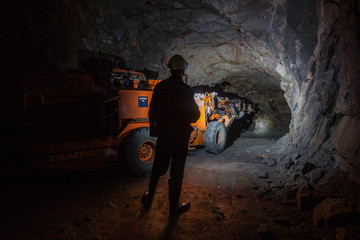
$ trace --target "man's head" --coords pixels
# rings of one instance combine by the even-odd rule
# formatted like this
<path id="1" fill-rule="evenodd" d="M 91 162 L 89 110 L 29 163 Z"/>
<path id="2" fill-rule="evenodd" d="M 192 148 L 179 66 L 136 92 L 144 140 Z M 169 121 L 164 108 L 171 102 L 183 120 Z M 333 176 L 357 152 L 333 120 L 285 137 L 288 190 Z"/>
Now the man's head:
<path id="1" fill-rule="evenodd" d="M 175 56 L 171 57 L 167 65 L 170 70 L 171 74 L 174 75 L 183 76 L 186 68 L 187 67 L 187 63 L 185 59 L 180 55 L 173 55 Z"/>

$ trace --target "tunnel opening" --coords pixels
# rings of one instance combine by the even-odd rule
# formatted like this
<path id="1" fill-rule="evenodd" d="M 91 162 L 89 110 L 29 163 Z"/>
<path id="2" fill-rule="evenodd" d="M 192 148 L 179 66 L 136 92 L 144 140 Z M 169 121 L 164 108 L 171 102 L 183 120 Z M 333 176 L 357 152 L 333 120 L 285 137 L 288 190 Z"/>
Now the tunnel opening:
<path id="1" fill-rule="evenodd" d="M 245 78 L 227 79 L 228 85 L 225 86 L 224 91 L 227 92 L 236 92 L 238 95 L 243 96 L 248 99 L 256 105 L 256 113 L 248 129 L 253 136 L 264 137 L 268 137 L 270 136 L 279 137 L 283 136 L 289 132 L 289 128 L 291 121 L 291 112 L 287 102 L 284 96 L 284 92 L 280 87 L 280 81 L 268 76 L 262 76 L 263 74 L 257 74 L 261 76 L 261 78 L 253 75 L 249 75 Z"/>
<path id="2" fill-rule="evenodd" d="M 243 134 L 247 136 L 260 137 L 272 137 L 277 139 L 283 136 L 289 132 L 289 127 L 291 120 L 291 113 L 287 102 L 284 97 L 284 91 L 280 89 L 280 82 L 275 80 L 260 82 L 253 78 L 245 81 L 242 78 L 234 78 L 220 81 L 212 86 L 206 85 L 192 86 L 194 92 L 217 92 L 219 96 L 233 98 L 241 99 L 241 101 L 254 106 L 254 113 L 241 120 L 234 122 L 232 127 L 230 127 L 229 132 L 233 139 L 232 141 Z"/>

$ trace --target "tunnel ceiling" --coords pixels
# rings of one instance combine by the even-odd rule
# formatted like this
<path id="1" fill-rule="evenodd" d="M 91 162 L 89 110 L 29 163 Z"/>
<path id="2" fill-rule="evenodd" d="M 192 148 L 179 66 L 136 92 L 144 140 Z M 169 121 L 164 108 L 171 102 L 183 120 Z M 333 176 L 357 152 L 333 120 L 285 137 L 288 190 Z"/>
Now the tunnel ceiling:
<path id="1" fill-rule="evenodd" d="M 280 88 L 282 76 L 285 76 L 286 72 L 281 59 L 286 54 L 279 54 L 279 41 L 273 29 L 274 23 L 284 20 L 286 14 L 276 14 L 279 4 L 271 1 L 200 1 L 173 0 L 169 1 L 156 0 L 148 1 L 140 0 L 130 1 L 77 1 L 63 1 L 52 3 L 30 4 L 24 7 L 25 14 L 25 21 L 33 35 L 44 35 L 44 28 L 39 26 L 45 22 L 50 23 L 46 29 L 50 34 L 44 38 L 42 44 L 35 38 L 33 44 L 38 45 L 42 54 L 48 58 L 48 62 L 41 66 L 47 68 L 70 69 L 77 65 L 76 58 L 77 49 L 87 49 L 93 51 L 100 51 L 122 57 L 127 67 L 134 69 L 147 69 L 159 72 L 161 80 L 169 74 L 166 65 L 169 58 L 175 54 L 181 54 L 186 58 L 189 64 L 187 72 L 190 85 L 212 85 L 226 81 L 232 85 L 225 90 L 249 97 L 259 105 L 261 111 L 269 117 L 273 123 L 277 122 L 279 130 L 288 131 L 291 115 L 290 110 L 284 96 L 285 88 Z M 278 27 L 284 27 L 282 22 Z M 39 12 L 46 12 L 45 16 Z"/>
<path id="2" fill-rule="evenodd" d="M 187 59 L 189 66 L 187 72 L 190 85 L 213 85 L 225 81 L 233 85 L 225 90 L 249 97 L 258 104 L 261 111 L 273 123 L 273 127 L 280 130 L 287 131 L 290 122 L 291 114 L 284 97 L 284 92 L 280 90 L 281 74 L 276 69 L 281 61 L 276 44 L 272 27 L 272 21 L 279 21 L 274 16 L 278 6 L 268 2 L 248 1 L 137 1 L 122 1 L 121 4 L 109 4 L 108 9 L 102 4 L 84 4 L 75 6 L 78 12 L 90 19 L 91 28 L 98 32 L 97 37 L 87 36 L 88 42 L 92 44 L 90 48 L 96 50 L 99 45 L 104 46 L 104 51 L 113 52 L 122 57 L 131 69 L 141 69 L 146 68 L 160 72 L 160 78 L 165 78 L 168 73 L 166 66 L 168 59 L 175 54 L 181 54 Z M 89 23 L 84 29 L 88 31 Z"/>
<path id="3" fill-rule="evenodd" d="M 283 126 L 287 124 L 282 119 L 291 118 L 288 140 L 299 147 L 309 149 L 309 153 L 313 154 L 322 149 L 336 155 L 335 157 L 350 164 L 354 169 L 360 169 L 360 136 L 354 133 L 360 132 L 359 109 L 360 96 L 359 77 L 359 42 L 360 8 L 357 0 L 342 1 L 308 0 L 301 1 L 293 0 L 240 0 L 131 0 L 119 1 L 83 0 L 69 1 L 61 0 L 51 1 L 33 0 L 17 4 L 10 2 L 4 3 L 3 21 L 5 54 L 11 57 L 3 64 L 17 76 L 29 74 L 47 74 L 68 72 L 78 68 L 77 50 L 81 49 L 112 54 L 123 58 L 126 66 L 132 69 L 147 69 L 159 72 L 162 79 L 167 76 L 166 61 L 174 54 L 182 54 L 189 62 L 188 76 L 190 85 L 210 85 L 223 82 L 230 82 L 226 90 L 249 96 L 262 107 L 262 112 Z M 355 139 L 351 145 L 341 139 Z"/>
<path id="4" fill-rule="evenodd" d="M 279 85 L 280 78 L 275 69 L 280 60 L 272 38 L 274 34 L 271 27 L 276 7 L 264 0 L 260 5 L 258 1 L 244 1 L 240 4 L 235 1 L 122 1 L 111 1 L 108 5 L 100 1 L 78 3 L 71 6 L 76 17 L 80 19 L 79 29 L 86 47 L 95 50 L 99 49 L 116 54 L 124 58 L 127 65 L 133 69 L 147 68 L 159 72 L 162 79 L 167 73 L 166 64 L 168 58 L 177 53 L 183 54 L 189 62 L 188 74 L 191 80 L 190 84 L 209 84 L 218 82 L 224 79 L 238 79 L 238 81 L 253 79 L 258 81 L 273 82 L 274 86 Z"/>

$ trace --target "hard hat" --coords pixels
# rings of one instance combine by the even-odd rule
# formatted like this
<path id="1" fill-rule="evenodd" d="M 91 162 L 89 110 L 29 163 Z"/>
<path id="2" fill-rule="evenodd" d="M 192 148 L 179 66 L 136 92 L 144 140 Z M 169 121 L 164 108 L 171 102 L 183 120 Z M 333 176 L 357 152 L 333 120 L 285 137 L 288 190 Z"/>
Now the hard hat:
<path id="1" fill-rule="evenodd" d="M 180 55 L 173 55 L 175 56 L 171 57 L 168 63 L 168 68 L 176 70 L 182 70 L 186 69 L 188 64 L 184 58 Z"/>

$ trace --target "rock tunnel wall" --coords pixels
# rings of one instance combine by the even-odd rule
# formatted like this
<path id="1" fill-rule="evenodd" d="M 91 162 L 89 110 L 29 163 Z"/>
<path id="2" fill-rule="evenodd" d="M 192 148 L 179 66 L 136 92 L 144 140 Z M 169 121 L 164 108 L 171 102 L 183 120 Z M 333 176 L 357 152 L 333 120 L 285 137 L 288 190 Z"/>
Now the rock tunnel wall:
<path id="1" fill-rule="evenodd" d="M 99 0 L 53 1 L 34 0 L 25 2 L 5 3 L 4 8 L 4 28 L 8 34 L 5 35 L 5 53 L 12 57 L 4 65 L 19 77 L 25 74 L 47 74 L 67 72 L 78 67 L 77 49 L 85 49 L 109 53 L 122 57 L 129 68 L 136 69 L 147 69 L 158 71 L 161 79 L 167 76 L 166 61 L 174 54 L 183 54 L 189 62 L 188 76 L 190 85 L 210 85 L 223 82 L 230 83 L 225 90 L 249 97 L 260 106 L 260 112 L 274 123 L 273 129 L 289 130 L 287 137 L 295 146 L 309 150 L 310 155 L 323 150 L 334 155 L 342 167 L 349 171 L 360 170 L 359 76 L 359 7 L 358 0 L 313 1 L 309 0 L 300 1 L 292 0 L 257 1 L 203 0 L 199 1 L 177 0 L 164 1 L 160 0 L 104 1 Z M 14 66 L 22 66 L 21 70 Z"/>
<path id="2" fill-rule="evenodd" d="M 359 120 L 360 88 L 360 70 L 359 66 L 360 40 L 360 21 L 358 1 L 320 1 L 317 6 L 318 23 L 317 36 L 317 44 L 307 65 L 307 76 L 301 79 L 299 86 L 300 92 L 300 97 L 293 109 L 292 134 L 293 139 L 299 146 L 308 147 L 311 154 L 321 149 L 334 154 L 338 165 L 343 169 L 351 172 L 350 177 L 357 179 L 360 168 L 360 124 Z"/>
<path id="3" fill-rule="evenodd" d="M 300 17 L 301 12 L 295 13 L 295 8 L 300 9 L 293 1 L 292 7 L 287 7 L 287 18 L 288 28 L 282 36 L 286 36 L 285 47 L 288 59 L 285 61 L 286 71 L 292 81 L 288 81 L 291 87 L 285 86 L 285 94 L 292 112 L 292 119 L 289 136 L 296 146 L 307 149 L 310 155 L 322 151 L 334 156 L 336 160 L 335 166 L 339 166 L 342 170 L 350 172 L 350 178 L 359 182 L 360 146 L 360 125 L 359 121 L 360 83 L 359 52 L 360 54 L 360 29 L 359 6 L 358 1 L 318 1 L 312 9 L 313 3 L 309 1 L 305 8 L 308 12 Z M 315 42 L 310 29 L 314 30 L 312 23 L 317 23 Z M 288 41 L 295 43 L 292 51 Z M 288 80 L 286 76 L 282 79 L 282 83 Z M 298 21 L 293 21 L 298 17 Z"/>

